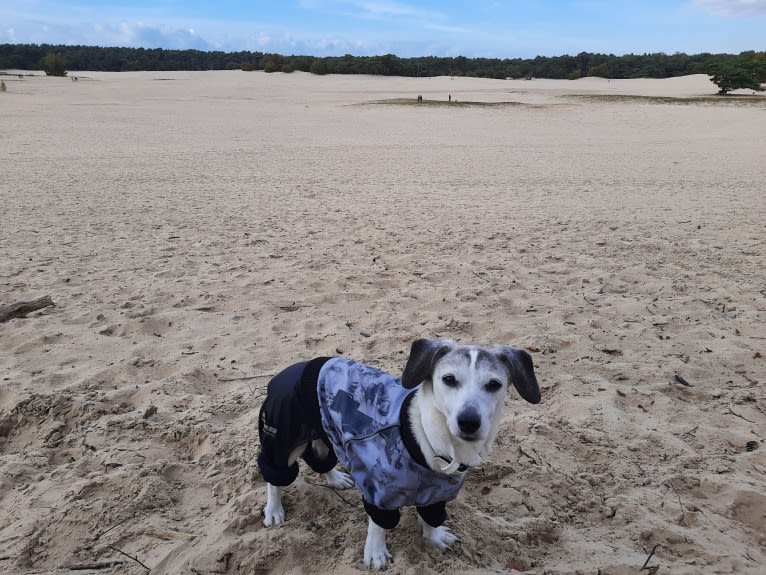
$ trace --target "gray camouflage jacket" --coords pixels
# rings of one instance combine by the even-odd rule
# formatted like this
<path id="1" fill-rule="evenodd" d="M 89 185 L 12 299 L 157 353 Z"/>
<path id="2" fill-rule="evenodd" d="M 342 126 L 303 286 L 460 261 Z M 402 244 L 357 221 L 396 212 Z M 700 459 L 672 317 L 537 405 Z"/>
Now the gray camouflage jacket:
<path id="1" fill-rule="evenodd" d="M 436 472 L 414 460 L 403 442 L 400 415 L 405 400 L 416 389 L 405 389 L 398 378 L 361 363 L 339 357 L 328 360 L 321 368 L 317 383 L 317 389 L 323 427 L 340 462 L 348 470 L 367 503 L 384 510 L 394 510 L 404 506 L 424 507 L 456 498 L 466 475 L 450 476 Z"/>

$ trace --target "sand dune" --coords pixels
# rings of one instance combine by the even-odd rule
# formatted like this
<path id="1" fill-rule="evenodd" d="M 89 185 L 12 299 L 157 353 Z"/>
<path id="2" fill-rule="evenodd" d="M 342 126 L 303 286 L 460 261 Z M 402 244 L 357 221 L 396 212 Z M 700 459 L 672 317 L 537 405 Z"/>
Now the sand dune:
<path id="1" fill-rule="evenodd" d="M 706 76 L 656 80 L 507 81 L 231 73 L 75 73 L 79 79 L 9 78 L 2 102 L 0 305 L 50 294 L 57 306 L 0 325 L 0 572 L 19 574 L 68 572 L 72 566 L 102 564 L 100 572 L 145 573 L 137 559 L 156 573 L 356 573 L 365 571 L 361 561 L 366 522 L 358 493 L 335 494 L 308 471 L 286 492 L 287 524 L 271 530 L 261 524 L 266 489 L 257 471 L 257 415 L 269 375 L 290 363 L 318 355 L 343 354 L 399 374 L 413 338 L 437 337 L 531 348 L 544 397 L 537 407 L 509 395 L 498 446 L 482 469 L 472 471 L 461 497 L 448 507 L 451 527 L 463 542 L 445 554 L 420 542 L 414 512 L 389 537 L 394 573 L 639 573 L 651 550 L 658 574 L 762 573 L 766 558 L 766 336 L 764 155 L 766 136 L 765 104 L 727 105 L 571 97 L 586 94 L 692 97 L 716 93 Z M 503 107 L 370 104 L 420 95 L 438 101 L 515 102 Z"/>

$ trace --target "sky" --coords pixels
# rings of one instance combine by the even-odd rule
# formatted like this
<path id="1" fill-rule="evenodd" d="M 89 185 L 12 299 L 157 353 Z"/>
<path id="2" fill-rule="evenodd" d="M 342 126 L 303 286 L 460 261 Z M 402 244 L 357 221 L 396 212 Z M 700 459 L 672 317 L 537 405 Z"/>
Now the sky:
<path id="1" fill-rule="evenodd" d="M 747 50 L 766 51 L 766 0 L 472 0 L 253 0 L 246 2 L 227 0 L 0 0 L 0 43 L 58 44 L 235 51 L 243 50 L 313 56 L 394 54 L 401 57 L 454 56 L 505 58 L 528 58 L 589 52 L 621 55 L 629 53 L 737 53 Z"/>

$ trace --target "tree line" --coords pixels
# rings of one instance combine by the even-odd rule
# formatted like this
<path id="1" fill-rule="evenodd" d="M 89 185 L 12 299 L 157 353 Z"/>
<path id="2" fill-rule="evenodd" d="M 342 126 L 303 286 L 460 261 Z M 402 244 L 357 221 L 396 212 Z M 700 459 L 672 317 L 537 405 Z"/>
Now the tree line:
<path id="1" fill-rule="evenodd" d="M 129 71 L 190 71 L 240 69 L 249 71 L 286 72 L 302 71 L 317 74 L 366 74 L 392 76 L 464 76 L 490 78 L 532 78 L 573 79 L 590 76 L 620 79 L 633 78 L 664 78 L 702 73 L 735 67 L 751 69 L 758 82 L 766 81 L 766 52 L 747 51 L 736 55 L 703 53 L 694 55 L 657 53 L 617 55 L 582 52 L 573 56 L 539 56 L 533 59 L 505 58 L 438 57 L 434 56 L 403 58 L 390 54 L 378 56 L 355 56 L 351 55 L 324 57 L 243 51 L 235 52 L 57 45 L 41 44 L 0 44 L 0 69 L 46 69 L 56 63 L 56 70 Z"/>

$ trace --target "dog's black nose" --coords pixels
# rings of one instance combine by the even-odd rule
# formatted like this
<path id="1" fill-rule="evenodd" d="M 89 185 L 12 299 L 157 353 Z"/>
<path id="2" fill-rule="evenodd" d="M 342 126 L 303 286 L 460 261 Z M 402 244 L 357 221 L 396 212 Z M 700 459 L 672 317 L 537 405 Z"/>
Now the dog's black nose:
<path id="1" fill-rule="evenodd" d="M 478 431 L 481 426 L 481 418 L 478 412 L 474 409 L 466 409 L 458 415 L 457 423 L 460 430 L 466 434 L 473 434 Z"/>

